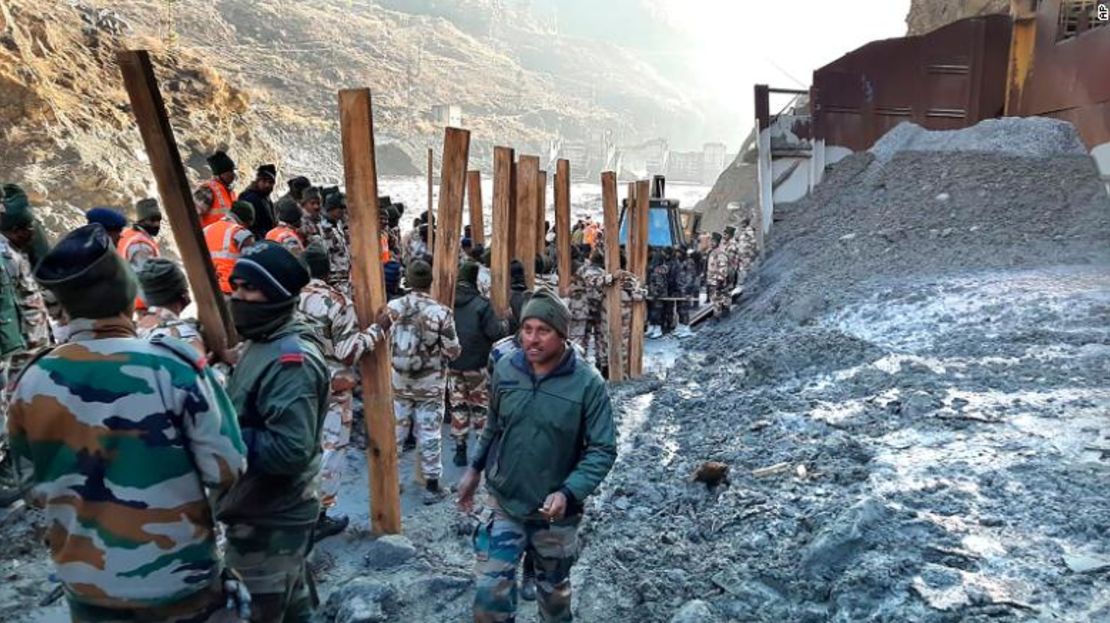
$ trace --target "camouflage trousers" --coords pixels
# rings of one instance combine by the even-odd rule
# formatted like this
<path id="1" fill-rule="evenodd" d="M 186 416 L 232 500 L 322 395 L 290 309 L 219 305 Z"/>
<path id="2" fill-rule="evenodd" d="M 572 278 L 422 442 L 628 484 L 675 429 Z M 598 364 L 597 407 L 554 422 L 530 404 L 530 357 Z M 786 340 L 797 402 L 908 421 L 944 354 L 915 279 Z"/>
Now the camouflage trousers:
<path id="1" fill-rule="evenodd" d="M 208 587 L 192 595 L 174 603 L 144 609 L 124 609 L 96 606 L 82 603 L 67 597 L 72 623 L 129 623 L 150 622 L 179 623 L 237 623 L 241 621 L 236 610 L 226 609 L 227 600 L 221 582 L 214 582 Z"/>
<path id="2" fill-rule="evenodd" d="M 589 344 L 590 339 L 589 324 L 588 320 L 572 319 L 569 325 L 569 330 L 568 339 L 580 347 L 587 360 L 589 360 L 590 351 Z"/>
<path id="3" fill-rule="evenodd" d="M 731 307 L 731 292 L 727 285 L 716 286 L 710 285 L 708 288 L 709 299 L 713 306 L 714 315 L 720 315 L 728 311 Z"/>
<path id="4" fill-rule="evenodd" d="M 488 404 L 488 379 L 485 369 L 470 371 L 448 370 L 448 389 L 452 406 L 451 417 L 451 435 L 458 442 L 465 444 L 471 429 L 477 434 L 484 429 Z"/>
<path id="5" fill-rule="evenodd" d="M 227 529 L 226 564 L 239 573 L 251 595 L 251 621 L 258 623 L 301 623 L 311 620 L 313 607 L 309 593 L 306 560 L 311 547 L 313 526 L 267 527 L 244 524 L 228 524 Z"/>
<path id="6" fill-rule="evenodd" d="M 398 448 L 402 447 L 409 431 L 411 421 L 417 441 L 417 449 L 424 477 L 438 479 L 442 474 L 442 432 L 441 428 L 444 414 L 444 402 L 442 394 L 438 398 L 410 397 L 394 394 L 394 407 L 396 422 L 396 440 Z"/>
<path id="7" fill-rule="evenodd" d="M 332 391 L 322 427 L 321 436 L 322 458 L 320 480 L 320 490 L 321 504 L 324 509 L 333 508 L 336 504 L 346 459 L 346 451 L 350 443 L 353 417 L 353 392 L 349 389 L 337 391 L 334 380 Z"/>
<path id="8" fill-rule="evenodd" d="M 473 615 L 475 623 L 495 623 L 515 621 L 518 597 L 516 575 L 522 557 L 527 551 L 533 559 L 540 617 L 542 621 L 555 622 L 572 621 L 570 571 L 578 556 L 577 521 L 553 525 L 545 521 L 519 521 L 509 517 L 497 508 L 486 508 L 474 534 L 476 590 Z"/>

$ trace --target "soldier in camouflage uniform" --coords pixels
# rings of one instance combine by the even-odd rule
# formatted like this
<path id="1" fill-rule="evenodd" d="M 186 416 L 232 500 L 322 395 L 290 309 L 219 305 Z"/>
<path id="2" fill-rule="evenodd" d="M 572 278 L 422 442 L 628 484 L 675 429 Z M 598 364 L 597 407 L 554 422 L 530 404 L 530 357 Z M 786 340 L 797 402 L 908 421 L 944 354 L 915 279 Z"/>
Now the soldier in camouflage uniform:
<path id="1" fill-rule="evenodd" d="M 395 406 L 397 446 L 402 448 L 411 422 L 416 429 L 422 469 L 426 480 L 424 504 L 433 504 L 447 494 L 438 484 L 442 473 L 441 452 L 441 425 L 443 421 L 447 363 L 460 355 L 461 349 L 457 336 L 452 310 L 435 301 L 428 293 L 432 280 L 432 266 L 421 259 L 414 259 L 406 269 L 406 280 L 412 291 L 400 298 L 389 302 L 387 308 L 393 326 L 390 336 L 393 371 L 392 382 Z"/>
<path id="2" fill-rule="evenodd" d="M 567 338 L 570 312 L 554 293 L 542 288 L 535 291 L 522 313 L 521 348 L 498 359 L 491 383 L 490 419 L 471 464 L 459 484 L 459 507 L 469 513 L 484 470 L 489 495 L 474 535 L 476 591 L 473 612 L 476 623 L 515 621 L 518 593 L 515 578 L 521 556 L 533 555 L 540 618 L 544 621 L 571 621 L 571 571 L 578 554 L 578 529 L 586 499 L 599 486 L 616 459 L 615 429 L 607 390 L 597 371 L 577 355 Z"/>
<path id="3" fill-rule="evenodd" d="M 232 405 L 206 365 L 188 345 L 168 337 L 150 341 L 137 339 L 130 317 L 136 291 L 131 273 L 99 224 L 79 228 L 61 241 L 37 266 L 36 279 L 56 294 L 71 319 L 69 340 L 31 362 L 14 385 L 10 427 L 14 451 L 34 463 L 34 503 L 44 508 L 49 525 L 46 537 L 74 622 L 129 621 L 209 622 L 238 620 L 246 612 L 228 612 L 226 588 L 238 596 L 235 583 L 226 584 L 207 490 L 217 495 L 228 490 L 245 469 L 245 450 Z"/>
<path id="4" fill-rule="evenodd" d="M 657 338 L 663 336 L 667 301 L 663 300 L 668 296 L 670 277 L 670 267 L 666 257 L 662 250 L 653 250 L 648 272 L 649 320 L 649 328 L 646 337 L 651 338 Z"/>
<path id="5" fill-rule="evenodd" d="M 145 339 L 150 339 L 158 335 L 179 339 L 193 346 L 198 356 L 204 357 L 208 351 L 196 324 L 180 318 L 180 314 L 190 303 L 187 281 L 183 272 L 174 262 L 165 258 L 152 258 L 145 263 L 138 275 L 141 291 L 148 308 L 137 314 L 136 326 L 138 337 Z"/>
<path id="6" fill-rule="evenodd" d="M 675 264 L 676 268 L 673 279 L 674 295 L 682 299 L 677 303 L 676 308 L 678 319 L 678 326 L 675 333 L 678 337 L 686 337 L 692 334 L 689 327 L 691 307 L 696 304 L 700 293 L 700 289 L 698 281 L 697 266 L 698 261 L 695 257 L 695 252 L 691 250 L 690 252 L 682 251 Z"/>
<path id="7" fill-rule="evenodd" d="M 497 317 L 489 301 L 477 291 L 478 265 L 470 260 L 460 266 L 454 304 L 454 318 L 461 349 L 460 355 L 450 362 L 448 370 L 448 385 L 452 408 L 452 435 L 456 443 L 454 462 L 459 467 L 467 465 L 467 439 L 472 428 L 477 436 L 483 428 L 488 404 L 487 391 L 488 380 L 485 370 L 491 346 L 509 333 L 509 322 Z"/>
<path id="8" fill-rule="evenodd" d="M 331 377 L 331 391 L 321 437 L 323 454 L 320 481 L 321 513 L 316 528 L 316 540 L 342 532 L 350 522 L 346 516 L 328 517 L 328 511 L 335 507 L 352 430 L 353 412 L 353 389 L 357 386 L 359 378 L 352 366 L 382 342 L 389 327 L 388 315 L 381 313 L 377 323 L 370 325 L 366 331 L 360 331 L 353 303 L 345 294 L 324 281 L 332 272 L 327 252 L 320 243 L 314 243 L 305 250 L 303 257 L 312 278 L 301 292 L 298 307 L 301 317 L 306 320 L 325 347 L 325 356 Z"/>
<path id="9" fill-rule="evenodd" d="M 329 373 L 324 357 L 324 348 L 311 329 L 294 316 L 300 292 L 310 279 L 304 264 L 280 244 L 265 240 L 247 249 L 234 267 L 229 281 L 235 286 L 230 303 L 236 329 L 247 343 L 228 384 L 228 393 L 238 415 L 249 457 L 247 473 L 219 502 L 219 519 L 227 525 L 227 563 L 242 575 L 252 597 L 252 622 L 305 622 L 311 619 L 312 604 L 306 562 L 320 510 L 315 484 L 321 468 L 321 430 L 330 395 Z"/>
<path id="10" fill-rule="evenodd" d="M 306 246 L 318 240 L 322 240 L 322 198 L 320 189 L 316 187 L 309 187 L 304 190 L 299 204 L 303 214 L 301 225 L 299 232 L 302 244 Z"/>
<path id="11" fill-rule="evenodd" d="M 590 255 L 589 260 L 576 273 L 583 290 L 586 304 L 585 341 L 581 345 L 585 354 L 590 354 L 589 344 L 593 344 L 593 357 L 595 365 L 607 375 L 608 361 L 601 354 L 604 350 L 603 333 L 605 308 L 604 304 L 606 288 L 613 284 L 613 277 L 604 271 L 604 253 L 599 249 L 595 249 Z"/>
<path id="12" fill-rule="evenodd" d="M 712 236 L 713 244 L 708 258 L 707 277 L 707 284 L 709 297 L 714 309 L 714 316 L 720 316 L 727 315 L 731 307 L 731 288 L 728 282 L 729 274 L 729 258 L 728 251 L 722 241 L 722 236 L 718 233 L 714 232 Z"/>
<path id="13" fill-rule="evenodd" d="M 4 357 L 0 369 L 0 461 L 6 454 L 5 418 L 7 411 L 8 385 L 39 350 L 50 344 L 50 324 L 43 295 L 33 278 L 31 265 L 21 250 L 29 248 L 33 239 L 33 225 L 29 211 L 13 211 L 0 214 L 0 308 L 0 356 Z"/>
<path id="14" fill-rule="evenodd" d="M 745 220 L 739 233 L 736 244 L 738 257 L 738 280 L 742 283 L 745 276 L 758 254 L 758 250 L 754 228 Z"/>
<path id="15" fill-rule="evenodd" d="M 321 230 L 331 269 L 331 274 L 326 278 L 327 283 L 349 297 L 351 296 L 350 279 L 351 262 L 349 233 L 347 229 L 346 218 L 347 205 L 345 195 L 338 191 L 328 195 L 324 210 L 325 217 L 321 224 Z"/>

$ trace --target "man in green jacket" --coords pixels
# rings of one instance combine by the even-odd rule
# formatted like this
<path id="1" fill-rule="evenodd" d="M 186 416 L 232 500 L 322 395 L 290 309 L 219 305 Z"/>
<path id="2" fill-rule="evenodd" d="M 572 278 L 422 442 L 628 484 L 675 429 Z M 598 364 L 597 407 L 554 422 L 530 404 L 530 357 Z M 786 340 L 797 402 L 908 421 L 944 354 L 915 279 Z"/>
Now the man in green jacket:
<path id="1" fill-rule="evenodd" d="M 487 422 L 473 460 L 459 484 L 459 507 L 468 512 L 473 508 L 473 498 L 484 470 L 490 495 L 474 538 L 477 562 L 474 616 L 477 623 L 514 621 L 517 596 L 515 573 L 524 552 L 534 555 L 539 609 L 542 621 L 572 621 L 570 571 L 577 555 L 577 531 L 586 497 L 593 493 L 611 469 L 616 457 L 615 431 L 607 388 L 596 369 L 578 357 L 567 341 L 570 312 L 557 295 L 546 289 L 537 289 L 522 311 L 521 349 L 498 360 L 490 384 L 490 402 Z"/>
<path id="2" fill-rule="evenodd" d="M 231 310 L 237 331 L 249 342 L 229 381 L 228 393 L 237 411 L 247 452 L 247 472 L 220 502 L 219 519 L 227 524 L 227 563 L 241 574 L 252 596 L 252 622 L 308 622 L 312 609 L 305 563 L 320 510 L 314 484 L 321 462 L 320 434 L 329 396 L 329 375 L 322 348 L 310 328 L 293 318 L 300 290 L 310 281 L 306 267 L 282 245 L 266 240 L 245 250 L 234 266 L 229 280 L 232 285 Z"/>

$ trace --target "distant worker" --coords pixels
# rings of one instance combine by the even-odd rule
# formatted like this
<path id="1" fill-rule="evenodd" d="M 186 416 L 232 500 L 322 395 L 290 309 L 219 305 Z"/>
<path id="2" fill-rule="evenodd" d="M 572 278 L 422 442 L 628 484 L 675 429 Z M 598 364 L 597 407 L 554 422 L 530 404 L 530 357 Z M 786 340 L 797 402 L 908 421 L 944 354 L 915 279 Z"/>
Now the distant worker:
<path id="1" fill-rule="evenodd" d="M 127 220 L 121 213 L 111 208 L 105 207 L 97 207 L 86 211 L 85 215 L 88 224 L 98 224 L 102 226 L 112 241 L 115 249 L 118 245 L 121 239 L 124 228 L 127 227 Z"/>
<path id="2" fill-rule="evenodd" d="M 131 267 L 133 271 L 138 272 L 146 261 L 160 256 L 160 248 L 157 240 L 161 227 L 162 217 L 157 200 L 152 198 L 143 198 L 136 203 L 136 219 L 134 224 L 124 230 L 117 246 L 117 251 Z"/>
<path id="3" fill-rule="evenodd" d="M 283 208 L 289 206 L 299 206 L 304 190 L 312 186 L 311 182 L 307 177 L 301 176 L 297 176 L 287 181 L 288 192 L 282 196 L 276 201 L 274 206 L 276 215 L 280 213 Z"/>
<path id="4" fill-rule="evenodd" d="M 266 234 L 265 239 L 280 244 L 296 256 L 300 256 L 304 251 L 305 246 L 301 231 L 303 224 L 303 212 L 297 203 L 285 203 L 278 210 L 278 224 Z"/>
<path id="5" fill-rule="evenodd" d="M 276 224 L 276 214 L 275 207 L 270 198 L 274 189 L 277 173 L 276 166 L 272 164 L 265 164 L 258 167 L 255 178 L 243 193 L 239 196 L 239 200 L 251 203 L 254 208 L 254 222 L 250 229 L 254 235 L 256 240 L 263 240 L 267 234 Z"/>
<path id="6" fill-rule="evenodd" d="M 322 195 L 320 189 L 315 187 L 311 187 L 303 190 L 299 204 L 303 214 L 300 232 L 302 242 L 306 246 L 318 240 L 323 241 L 321 225 L 322 217 L 321 213 L 322 207 Z"/>
<path id="7" fill-rule="evenodd" d="M 324 217 L 321 222 L 321 233 L 328 256 L 331 269 L 331 273 L 326 279 L 328 284 L 338 289 L 346 296 L 351 296 L 351 262 L 350 241 L 346 221 L 347 209 L 346 196 L 341 192 L 337 191 L 328 195 L 325 201 L 323 211 Z"/>
<path id="8" fill-rule="evenodd" d="M 608 359 L 602 355 L 606 350 L 604 342 L 606 336 L 602 335 L 605 327 L 605 307 L 604 303 L 607 289 L 613 283 L 614 277 L 606 272 L 604 252 L 600 249 L 593 249 L 588 260 L 576 273 L 582 284 L 586 301 L 586 321 L 583 330 L 583 342 L 581 346 L 587 355 L 592 352 L 595 365 L 602 373 L 604 378 L 608 378 Z"/>
<path id="9" fill-rule="evenodd" d="M 231 209 L 233 203 L 237 198 L 237 194 L 231 189 L 237 177 L 235 162 L 223 151 L 217 151 L 207 158 L 207 162 L 213 177 L 198 188 L 194 193 L 194 197 L 200 219 L 202 229 L 223 218 Z"/>
<path id="10" fill-rule="evenodd" d="M 30 364 L 15 384 L 10 425 L 13 450 L 33 463 L 34 498 L 46 513 L 46 537 L 73 621 L 200 621 L 233 620 L 244 611 L 223 612 L 231 600 L 245 606 L 247 601 L 221 560 L 210 501 L 228 490 L 244 470 L 246 453 L 233 408 L 203 359 L 188 346 L 169 337 L 151 341 L 137 339 L 130 315 L 136 292 L 134 278 L 101 226 L 93 223 L 69 233 L 40 263 L 34 276 L 55 294 L 71 319 L 69 339 Z"/>
<path id="11" fill-rule="evenodd" d="M 253 206 L 247 202 L 236 201 L 229 212 L 223 218 L 204 228 L 205 241 L 213 264 L 221 291 L 225 294 L 231 294 L 232 289 L 229 279 L 235 264 L 244 250 L 254 242 L 253 234 L 248 230 L 253 220 Z"/>
<path id="12" fill-rule="evenodd" d="M 439 483 L 442 472 L 442 450 L 441 427 L 443 421 L 447 364 L 461 353 L 452 310 L 437 302 L 428 294 L 432 281 L 432 266 L 422 259 L 415 259 L 407 266 L 406 279 L 412 291 L 400 298 L 390 302 L 387 307 L 392 323 L 390 335 L 393 373 L 392 381 L 396 422 L 397 447 L 403 447 L 411 423 L 416 431 L 419 455 L 425 480 L 424 504 L 433 504 L 445 497 L 446 491 Z"/>
<path id="13" fill-rule="evenodd" d="M 578 531 L 586 499 L 595 491 L 611 469 L 617 453 L 611 405 L 606 385 L 596 370 L 578 357 L 567 341 L 569 311 L 556 294 L 540 288 L 531 298 L 522 313 L 521 348 L 499 359 L 490 386 L 489 418 L 471 463 L 459 483 L 458 507 L 467 512 L 473 511 L 475 493 L 485 471 L 489 520 L 481 523 L 474 534 L 476 590 L 473 613 L 477 623 L 515 620 L 516 611 L 516 571 L 523 555 L 533 554 L 540 619 L 546 621 L 571 621 L 571 573 L 578 551 Z"/>
<path id="14" fill-rule="evenodd" d="M 723 317 L 729 313 L 731 306 L 731 288 L 728 283 L 729 273 L 729 258 L 728 251 L 723 243 L 721 233 L 713 232 L 712 237 L 711 250 L 708 257 L 707 278 L 708 295 L 712 304 L 715 317 Z"/>
<path id="15" fill-rule="evenodd" d="M 142 297 L 146 302 L 146 307 L 138 316 L 136 327 L 138 338 L 149 339 L 158 336 L 172 337 L 189 344 L 195 349 L 197 357 L 207 357 L 208 350 L 196 325 L 181 318 L 180 314 L 191 302 L 186 278 L 181 268 L 167 258 L 153 258 L 143 265 L 138 274 L 139 284 Z"/>

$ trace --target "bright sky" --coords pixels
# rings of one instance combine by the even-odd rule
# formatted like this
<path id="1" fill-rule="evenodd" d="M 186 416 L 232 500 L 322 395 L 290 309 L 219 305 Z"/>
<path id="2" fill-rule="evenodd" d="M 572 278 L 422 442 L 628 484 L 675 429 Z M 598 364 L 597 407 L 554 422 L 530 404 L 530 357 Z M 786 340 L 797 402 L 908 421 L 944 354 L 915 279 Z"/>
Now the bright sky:
<path id="1" fill-rule="evenodd" d="M 814 70 L 873 40 L 905 36 L 909 0 L 653 0 L 653 4 L 662 12 L 661 18 L 689 36 L 676 38 L 695 42 L 691 49 L 658 52 L 689 54 L 700 86 L 733 105 L 742 119 L 754 118 L 752 84 L 764 83 L 783 88 L 809 88 Z M 772 101 L 775 110 L 785 102 Z"/>

